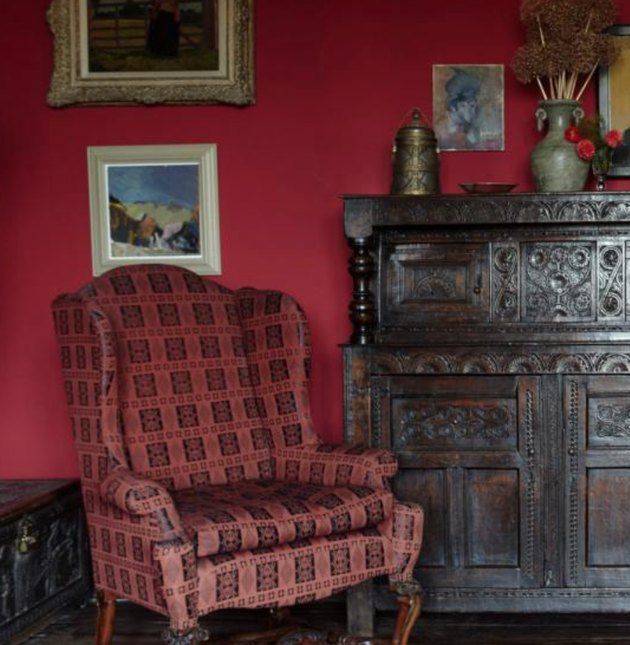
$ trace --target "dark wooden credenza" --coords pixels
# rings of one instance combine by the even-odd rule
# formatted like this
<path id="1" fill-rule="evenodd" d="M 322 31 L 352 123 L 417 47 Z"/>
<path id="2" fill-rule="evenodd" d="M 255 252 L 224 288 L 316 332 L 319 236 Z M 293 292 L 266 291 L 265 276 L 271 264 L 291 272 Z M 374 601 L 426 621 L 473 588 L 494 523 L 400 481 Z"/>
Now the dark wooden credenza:
<path id="1" fill-rule="evenodd" d="M 352 251 L 349 267 L 354 289 L 349 311 L 354 333 L 344 349 L 345 440 L 393 449 L 401 462 L 394 489 L 399 498 L 421 502 L 426 512 L 425 541 L 416 575 L 425 589 L 425 609 L 436 611 L 626 611 L 630 609 L 630 193 L 448 195 L 431 197 L 351 196 L 344 197 L 345 233 Z"/>

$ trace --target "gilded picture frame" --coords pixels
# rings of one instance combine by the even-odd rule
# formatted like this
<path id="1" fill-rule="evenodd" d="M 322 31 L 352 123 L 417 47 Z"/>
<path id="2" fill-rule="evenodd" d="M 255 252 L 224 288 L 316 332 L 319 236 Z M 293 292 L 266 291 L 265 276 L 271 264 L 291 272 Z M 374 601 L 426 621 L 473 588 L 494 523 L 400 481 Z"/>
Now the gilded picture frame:
<path id="1" fill-rule="evenodd" d="M 622 142 L 613 152 L 612 163 L 608 175 L 614 177 L 630 177 L 630 25 L 614 25 L 607 30 L 615 36 L 615 40 L 620 54 L 612 65 L 598 68 L 598 94 L 599 112 L 605 123 L 605 128 L 619 130 L 623 136 Z"/>
<path id="2" fill-rule="evenodd" d="M 224 104 L 247 105 L 255 102 L 254 59 L 254 0 L 52 0 L 48 10 L 48 22 L 54 38 L 54 63 L 47 100 L 51 107 L 103 104 L 115 105 L 152 104 Z M 156 33 L 161 39 L 161 50 L 155 45 Z M 175 41 L 175 49 L 169 49 L 168 38 Z M 173 24 L 163 21 L 164 16 Z"/>
<path id="3" fill-rule="evenodd" d="M 500 64 L 435 64 L 432 69 L 433 101 L 433 123 L 439 151 L 501 151 L 505 150 L 504 135 L 504 66 Z"/>
<path id="4" fill-rule="evenodd" d="M 217 275 L 221 273 L 221 261 L 216 144 L 195 144 L 189 145 L 125 146 L 88 147 L 88 163 L 93 274 L 97 276 L 110 269 L 128 264 L 147 263 L 172 264 L 184 267 L 203 275 Z"/>

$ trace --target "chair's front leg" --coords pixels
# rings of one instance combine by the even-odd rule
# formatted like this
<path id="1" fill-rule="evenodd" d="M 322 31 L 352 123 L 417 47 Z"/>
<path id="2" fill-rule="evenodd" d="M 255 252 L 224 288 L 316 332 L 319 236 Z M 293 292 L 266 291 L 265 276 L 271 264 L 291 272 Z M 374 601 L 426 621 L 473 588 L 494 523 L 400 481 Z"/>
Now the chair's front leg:
<path id="1" fill-rule="evenodd" d="M 392 645 L 407 645 L 409 637 L 416 623 L 421 611 L 421 588 L 419 583 L 414 580 L 403 582 L 390 582 L 390 589 L 396 593 L 399 607 L 396 622 L 394 634 L 392 640 Z"/>
<path id="2" fill-rule="evenodd" d="M 170 628 L 164 631 L 162 635 L 162 641 L 168 645 L 195 645 L 209 640 L 209 634 L 207 630 L 198 626 L 186 631 L 178 631 Z"/>
<path id="3" fill-rule="evenodd" d="M 97 603 L 98 607 L 96 645 L 110 645 L 112 640 L 114 623 L 116 608 L 116 596 L 112 593 L 108 591 L 97 591 Z"/>

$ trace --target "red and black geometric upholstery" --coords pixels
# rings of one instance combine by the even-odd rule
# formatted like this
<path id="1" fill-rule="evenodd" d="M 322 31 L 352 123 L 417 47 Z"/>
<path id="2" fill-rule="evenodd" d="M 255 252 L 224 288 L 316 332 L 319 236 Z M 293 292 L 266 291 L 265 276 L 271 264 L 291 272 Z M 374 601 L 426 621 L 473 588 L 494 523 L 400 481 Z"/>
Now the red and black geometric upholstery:
<path id="1" fill-rule="evenodd" d="M 78 452 L 96 587 L 168 615 L 173 631 L 194 629 L 199 615 L 221 608 L 289 605 L 324 597 L 377 575 L 388 574 L 400 582 L 410 579 L 422 543 L 422 509 L 395 501 L 387 481 L 396 473 L 396 463 L 389 451 L 322 444 L 314 431 L 309 404 L 310 337 L 307 322 L 298 304 L 284 293 L 247 289 L 232 291 L 182 268 L 159 265 L 137 265 L 111 270 L 75 293 L 60 296 L 52 303 L 72 428 Z"/>

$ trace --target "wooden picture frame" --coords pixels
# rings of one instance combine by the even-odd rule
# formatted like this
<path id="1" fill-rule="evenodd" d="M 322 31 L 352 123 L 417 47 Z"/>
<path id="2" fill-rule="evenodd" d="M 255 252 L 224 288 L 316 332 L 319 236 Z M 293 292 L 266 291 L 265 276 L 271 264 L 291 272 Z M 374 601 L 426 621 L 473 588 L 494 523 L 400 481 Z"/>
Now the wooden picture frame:
<path id="1" fill-rule="evenodd" d="M 98 275 L 117 266 L 141 263 L 175 264 L 205 275 L 219 275 L 221 270 L 216 144 L 211 144 L 188 145 L 88 147 L 88 158 L 93 275 Z"/>
<path id="2" fill-rule="evenodd" d="M 613 151 L 612 164 L 607 176 L 614 177 L 630 177 L 630 25 L 614 25 L 607 30 L 614 35 L 619 48 L 619 55 L 613 64 L 607 67 L 600 67 L 598 71 L 598 93 L 599 113 L 603 117 L 606 129 L 615 129 L 621 131 L 623 138 L 622 143 Z"/>
<path id="3" fill-rule="evenodd" d="M 254 103 L 254 15 L 253 0 L 107 0 L 52 0 L 48 10 L 48 21 L 54 37 L 54 65 L 48 95 L 48 104 L 54 107 L 86 104 L 209 104 L 218 103 L 244 105 Z"/>

